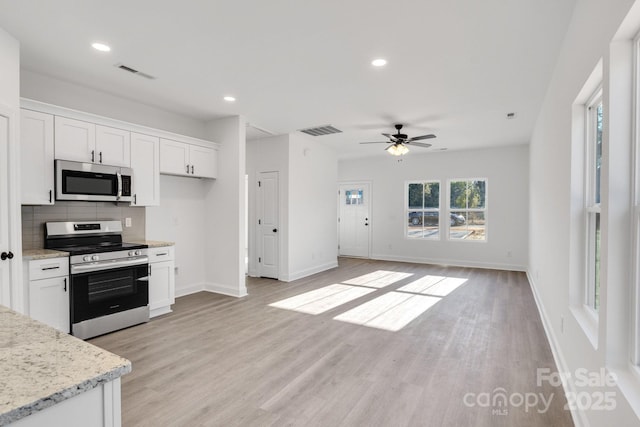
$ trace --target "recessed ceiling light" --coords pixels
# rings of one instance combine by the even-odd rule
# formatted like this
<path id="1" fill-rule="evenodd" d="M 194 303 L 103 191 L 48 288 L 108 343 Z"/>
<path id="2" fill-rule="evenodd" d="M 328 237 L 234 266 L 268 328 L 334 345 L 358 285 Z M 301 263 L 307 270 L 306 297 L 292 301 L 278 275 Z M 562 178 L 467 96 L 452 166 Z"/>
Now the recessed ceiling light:
<path id="1" fill-rule="evenodd" d="M 223 99 L 228 102 L 232 102 L 236 101 L 236 98 L 232 96 L 224 96 L 224 98 Z"/>
<path id="2" fill-rule="evenodd" d="M 372 61 L 371 64 L 376 67 L 381 67 L 386 65 L 387 63 L 388 62 L 384 59 L 380 58 Z"/>
<path id="3" fill-rule="evenodd" d="M 100 43 L 97 42 L 92 44 L 92 47 L 97 50 L 103 52 L 108 52 L 112 49 L 107 45 L 102 43 Z"/>

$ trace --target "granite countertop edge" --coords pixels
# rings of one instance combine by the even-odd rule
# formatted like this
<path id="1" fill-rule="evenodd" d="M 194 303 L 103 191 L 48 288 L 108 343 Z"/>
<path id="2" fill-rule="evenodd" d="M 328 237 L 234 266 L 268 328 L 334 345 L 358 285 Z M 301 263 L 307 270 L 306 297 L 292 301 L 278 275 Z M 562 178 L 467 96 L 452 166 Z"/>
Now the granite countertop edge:
<path id="1" fill-rule="evenodd" d="M 137 240 L 127 240 L 128 243 L 141 244 L 147 245 L 150 248 L 161 247 L 174 246 L 175 242 L 164 241 L 150 240 L 139 240 L 135 239 Z"/>
<path id="2" fill-rule="evenodd" d="M 68 257 L 70 253 L 62 251 L 47 249 L 24 249 L 22 252 L 23 260 L 33 260 L 53 258 L 64 257 Z"/>
<path id="3" fill-rule="evenodd" d="M 52 394 L 41 398 L 35 401 L 9 411 L 0 415 L 0 426 L 4 426 L 17 421 L 34 413 L 43 410 L 63 401 L 90 390 L 102 384 L 107 383 L 131 372 L 131 364 L 129 361 L 104 373 Z"/>

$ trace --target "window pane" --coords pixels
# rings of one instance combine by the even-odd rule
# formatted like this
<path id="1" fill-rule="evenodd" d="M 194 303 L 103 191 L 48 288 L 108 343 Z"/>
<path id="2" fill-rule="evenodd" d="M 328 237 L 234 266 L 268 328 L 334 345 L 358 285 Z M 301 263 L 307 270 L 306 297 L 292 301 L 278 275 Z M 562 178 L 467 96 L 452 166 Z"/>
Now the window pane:
<path id="1" fill-rule="evenodd" d="M 450 239 L 455 240 L 460 240 L 464 239 L 469 240 L 486 240 L 486 229 L 485 212 L 452 211 L 449 218 L 450 224 Z"/>
<path id="2" fill-rule="evenodd" d="M 439 239 L 439 212 L 431 211 L 413 211 L 408 213 L 408 223 L 407 236 L 410 238 L 416 238 Z"/>
<path id="3" fill-rule="evenodd" d="M 450 207 L 453 209 L 467 209 L 467 181 L 451 181 L 450 184 Z"/>
<path id="4" fill-rule="evenodd" d="M 409 209 L 423 209 L 423 192 L 424 186 L 420 183 L 413 183 L 408 185 L 408 203 Z"/>
<path id="5" fill-rule="evenodd" d="M 424 208 L 430 208 L 439 209 L 439 182 L 432 182 L 430 183 L 425 183 L 424 188 Z"/>
<path id="6" fill-rule="evenodd" d="M 485 208 L 486 190 L 486 183 L 483 179 L 479 181 L 469 181 L 467 189 L 468 201 L 468 208 Z"/>
<path id="7" fill-rule="evenodd" d="M 602 138 L 603 116 L 603 111 L 602 104 L 598 104 L 596 111 L 596 129 L 595 138 L 596 136 L 595 145 L 595 190 L 595 197 L 594 199 L 596 204 L 600 203 L 600 191 L 601 175 L 602 153 Z"/>
<path id="8" fill-rule="evenodd" d="M 348 205 L 356 205 L 363 204 L 363 190 L 359 189 L 354 189 L 356 190 L 346 190 L 345 193 L 345 204 Z"/>
<path id="9" fill-rule="evenodd" d="M 595 254 L 594 271 L 595 275 L 594 277 L 595 281 L 594 292 L 594 304 L 593 306 L 595 310 L 599 310 L 599 302 L 600 280 L 600 269 L 601 247 L 601 239 L 600 218 L 600 214 L 596 212 L 595 217 Z"/>

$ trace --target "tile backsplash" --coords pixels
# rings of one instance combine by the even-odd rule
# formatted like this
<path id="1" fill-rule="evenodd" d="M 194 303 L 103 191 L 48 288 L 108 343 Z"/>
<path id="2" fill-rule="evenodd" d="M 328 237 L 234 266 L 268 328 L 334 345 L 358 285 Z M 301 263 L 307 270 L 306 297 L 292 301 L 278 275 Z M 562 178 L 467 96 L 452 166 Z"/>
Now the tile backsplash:
<path id="1" fill-rule="evenodd" d="M 39 249 L 44 247 L 45 222 L 62 221 L 119 220 L 123 222 L 123 240 L 145 240 L 145 208 L 120 205 L 109 202 L 82 202 L 60 201 L 54 205 L 36 206 L 22 205 L 22 237 L 23 249 Z M 131 218 L 132 227 L 124 227 L 124 218 Z"/>

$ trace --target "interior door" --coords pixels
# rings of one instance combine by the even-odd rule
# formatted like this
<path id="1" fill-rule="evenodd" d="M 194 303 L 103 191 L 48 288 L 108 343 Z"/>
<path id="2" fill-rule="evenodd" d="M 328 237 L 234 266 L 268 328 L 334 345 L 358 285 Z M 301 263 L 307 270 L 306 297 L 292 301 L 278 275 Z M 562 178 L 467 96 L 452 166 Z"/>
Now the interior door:
<path id="1" fill-rule="evenodd" d="M 261 277 L 273 278 L 278 279 L 279 253 L 279 207 L 278 172 L 260 172 L 258 178 L 257 198 L 258 218 L 258 261 L 259 273 Z"/>
<path id="2" fill-rule="evenodd" d="M 371 255 L 369 253 L 370 227 L 370 185 L 367 183 L 355 183 L 351 184 L 340 184 L 339 189 L 339 255 L 346 256 L 363 257 L 367 258 Z"/>
<path id="3" fill-rule="evenodd" d="M 11 308 L 11 259 L 6 258 L 6 254 L 12 250 L 9 233 L 9 210 L 8 157 L 9 123 L 6 117 L 0 115 L 0 175 L 0 208 L 0 252 L 5 253 L 5 259 L 0 261 L 0 303 Z"/>

